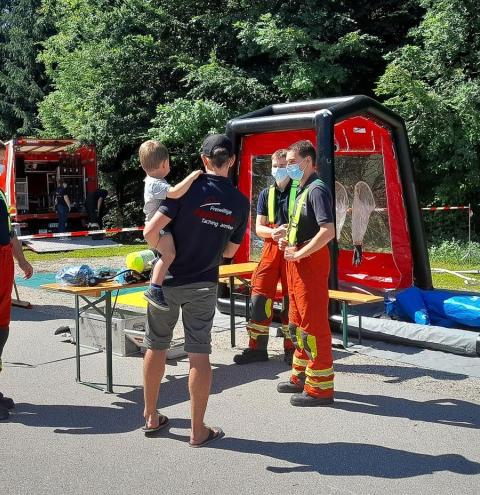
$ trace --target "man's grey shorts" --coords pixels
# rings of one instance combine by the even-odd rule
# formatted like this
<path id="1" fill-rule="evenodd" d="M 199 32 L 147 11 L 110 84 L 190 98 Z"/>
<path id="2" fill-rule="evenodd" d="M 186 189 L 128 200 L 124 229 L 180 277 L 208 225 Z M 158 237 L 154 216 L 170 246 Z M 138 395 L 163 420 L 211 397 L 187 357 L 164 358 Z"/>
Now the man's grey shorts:
<path id="1" fill-rule="evenodd" d="M 169 286 L 163 286 L 165 298 L 169 306 L 169 311 L 162 311 L 149 304 L 147 309 L 148 325 L 145 333 L 144 344 L 147 349 L 165 350 L 170 347 L 174 328 L 178 320 L 180 307 L 182 311 L 182 318 L 185 336 L 185 343 L 184 348 L 186 352 L 207 354 L 211 353 L 211 331 L 215 312 L 217 293 L 217 284 L 212 282 L 198 282 L 175 287 Z"/>

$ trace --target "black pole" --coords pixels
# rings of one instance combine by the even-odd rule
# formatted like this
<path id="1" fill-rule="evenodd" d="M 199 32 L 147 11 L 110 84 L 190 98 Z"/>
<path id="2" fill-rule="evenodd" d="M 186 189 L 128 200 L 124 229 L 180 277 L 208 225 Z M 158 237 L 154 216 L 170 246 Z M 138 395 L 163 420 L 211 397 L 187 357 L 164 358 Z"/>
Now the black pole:
<path id="1" fill-rule="evenodd" d="M 336 224 L 335 200 L 335 178 L 334 155 L 334 119 L 332 113 L 326 108 L 315 113 L 315 126 L 317 133 L 317 155 L 316 164 L 321 178 L 330 189 L 332 196 L 333 223 Z M 335 238 L 329 243 L 330 259 L 330 264 L 329 287 L 334 290 L 338 289 L 338 270 L 337 266 L 338 256 L 338 246 Z"/>

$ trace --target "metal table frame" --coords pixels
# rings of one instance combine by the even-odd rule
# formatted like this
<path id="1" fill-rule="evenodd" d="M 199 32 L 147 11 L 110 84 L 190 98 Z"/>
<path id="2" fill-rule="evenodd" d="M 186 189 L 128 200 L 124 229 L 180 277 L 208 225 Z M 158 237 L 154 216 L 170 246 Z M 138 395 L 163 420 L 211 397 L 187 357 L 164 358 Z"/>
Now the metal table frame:
<path id="1" fill-rule="evenodd" d="M 112 304 L 112 292 L 118 291 L 125 288 L 145 287 L 149 282 L 142 282 L 122 285 L 115 282 L 105 282 L 93 287 L 83 287 L 63 286 L 59 284 L 46 284 L 41 287 L 45 289 L 71 294 L 75 299 L 75 340 L 76 382 L 109 393 L 113 393 L 113 384 L 112 325 L 113 312 L 115 308 Z M 106 342 L 105 346 L 106 362 L 106 386 L 102 388 L 101 384 L 82 381 L 81 376 L 80 329 L 80 316 L 88 309 L 92 309 L 105 319 Z M 81 300 L 85 303 L 82 307 L 80 304 Z"/>
<path id="2" fill-rule="evenodd" d="M 86 296 L 75 294 L 75 335 L 76 357 L 76 381 L 81 384 L 109 393 L 113 393 L 112 338 L 112 319 L 113 315 L 111 291 L 106 291 L 103 295 L 93 300 L 89 300 Z M 106 361 L 106 389 L 94 383 L 81 380 L 81 365 L 80 342 L 80 315 L 90 308 L 93 309 L 105 319 L 106 335 L 106 343 L 105 347 Z M 98 305 L 105 301 L 104 312 Z M 82 299 L 86 304 L 80 308 L 80 299 Z"/>

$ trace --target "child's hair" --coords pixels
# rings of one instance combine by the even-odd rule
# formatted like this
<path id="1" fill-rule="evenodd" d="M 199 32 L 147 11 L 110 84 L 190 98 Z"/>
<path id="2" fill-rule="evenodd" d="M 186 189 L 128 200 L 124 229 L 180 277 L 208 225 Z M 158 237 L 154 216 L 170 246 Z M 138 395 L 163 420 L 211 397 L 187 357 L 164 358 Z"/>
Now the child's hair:
<path id="1" fill-rule="evenodd" d="M 139 149 L 139 156 L 141 165 L 144 170 L 148 173 L 148 172 L 159 168 L 160 164 L 169 158 L 169 154 L 167 148 L 163 144 L 158 141 L 154 140 L 149 140 L 142 143 Z"/>

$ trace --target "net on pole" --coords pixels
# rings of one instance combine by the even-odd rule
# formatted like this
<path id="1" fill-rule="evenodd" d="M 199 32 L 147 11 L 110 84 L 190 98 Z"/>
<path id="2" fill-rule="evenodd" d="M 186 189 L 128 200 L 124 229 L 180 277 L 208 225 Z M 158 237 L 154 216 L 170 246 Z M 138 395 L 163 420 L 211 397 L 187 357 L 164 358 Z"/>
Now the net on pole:
<path id="1" fill-rule="evenodd" d="M 362 262 L 362 250 L 363 240 L 369 224 L 370 217 L 376 206 L 373 194 L 371 189 L 367 183 L 363 181 L 360 181 L 355 184 L 352 212 L 352 237 L 354 249 L 353 258 L 353 264 L 357 266 Z"/>
<path id="2" fill-rule="evenodd" d="M 337 180 L 335 183 L 336 210 L 336 233 L 337 241 L 339 241 L 341 234 L 345 221 L 348 209 L 348 195 L 345 187 Z"/>

